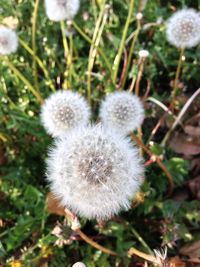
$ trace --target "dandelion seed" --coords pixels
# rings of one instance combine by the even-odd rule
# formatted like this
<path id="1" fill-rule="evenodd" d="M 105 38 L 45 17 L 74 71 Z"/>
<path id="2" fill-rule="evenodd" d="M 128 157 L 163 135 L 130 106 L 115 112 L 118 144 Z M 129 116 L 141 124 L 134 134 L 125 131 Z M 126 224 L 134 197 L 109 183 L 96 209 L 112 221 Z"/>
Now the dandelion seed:
<path id="1" fill-rule="evenodd" d="M 12 53 L 16 52 L 18 45 L 18 40 L 17 35 L 15 31 L 9 28 L 2 26 L 4 27 L 0 27 L 0 54 L 3 55 L 8 55 Z"/>
<path id="2" fill-rule="evenodd" d="M 86 265 L 82 262 L 78 262 L 76 263 L 71 267 L 86 267 Z"/>
<path id="3" fill-rule="evenodd" d="M 138 54 L 140 58 L 147 58 L 149 56 L 149 52 L 146 50 L 140 50 Z"/>
<path id="4" fill-rule="evenodd" d="M 45 5 L 46 13 L 50 20 L 55 21 L 59 21 L 67 19 L 67 20 L 71 20 L 77 13 L 79 9 L 80 4 L 80 0 L 45 0 Z"/>
<path id="5" fill-rule="evenodd" d="M 44 126 L 48 133 L 55 137 L 61 137 L 65 134 L 70 130 L 80 126 L 85 126 L 88 124 L 90 116 L 90 110 L 88 105 L 84 98 L 78 94 L 70 91 L 64 91 L 60 90 L 53 94 L 48 97 L 42 107 L 41 116 L 41 120 Z"/>
<path id="6" fill-rule="evenodd" d="M 111 130 L 108 131 L 100 125 L 95 125 L 77 129 L 70 133 L 66 139 L 57 140 L 55 146 L 49 154 L 49 158 L 47 162 L 47 177 L 51 184 L 51 190 L 61 201 L 62 205 L 68 208 L 73 212 L 89 219 L 108 219 L 113 215 L 119 213 L 120 210 L 129 208 L 131 200 L 135 195 L 138 190 L 141 183 L 141 177 L 143 177 L 143 169 L 140 158 L 138 154 L 138 150 L 130 143 L 128 138 L 124 138 Z M 107 144 L 112 144 L 108 149 Z M 90 148 L 86 145 L 90 142 Z M 96 151 L 97 145 L 99 149 Z M 77 150 L 80 153 L 77 155 Z"/>
<path id="7" fill-rule="evenodd" d="M 137 96 L 132 94 L 128 92 L 118 92 L 116 93 L 112 93 L 106 97 L 105 101 L 102 103 L 100 111 L 100 117 L 105 127 L 112 128 L 113 128 L 124 134 L 128 134 L 132 131 L 133 131 L 141 125 L 143 121 L 144 117 L 144 109 L 142 104 L 140 100 Z"/>
<path id="8" fill-rule="evenodd" d="M 188 47 L 188 48 L 196 46 L 200 41 L 200 13 L 193 9 L 184 9 L 174 13 L 170 18 L 167 23 L 167 26 L 166 33 L 168 41 L 173 45 L 179 48 L 184 48 Z"/>

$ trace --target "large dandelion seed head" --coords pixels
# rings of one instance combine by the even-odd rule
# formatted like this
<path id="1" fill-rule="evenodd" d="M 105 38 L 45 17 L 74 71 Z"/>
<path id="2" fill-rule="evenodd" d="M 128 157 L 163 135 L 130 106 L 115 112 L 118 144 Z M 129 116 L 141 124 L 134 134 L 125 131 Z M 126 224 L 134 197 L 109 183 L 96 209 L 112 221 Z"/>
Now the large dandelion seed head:
<path id="1" fill-rule="evenodd" d="M 51 191 L 60 199 L 62 204 L 76 213 L 89 219 L 95 218 L 98 219 L 106 219 L 117 213 L 122 209 L 126 209 L 130 207 L 130 201 L 138 190 L 144 176 L 143 169 L 139 156 L 138 151 L 127 139 L 110 130 L 108 131 L 100 125 L 96 125 L 77 129 L 70 133 L 67 138 L 58 140 L 55 146 L 51 151 L 49 155 L 47 171 L 47 177 L 51 184 Z"/>
<path id="2" fill-rule="evenodd" d="M 168 41 L 173 45 L 179 48 L 184 48 L 188 47 L 188 48 L 196 46 L 200 41 L 200 13 L 199 13 L 193 9 L 184 9 L 174 13 L 170 18 L 167 23 L 167 26 L 166 33 Z"/>
<path id="3" fill-rule="evenodd" d="M 60 90 L 53 94 L 48 98 L 45 101 L 42 107 L 41 118 L 43 125 L 49 134 L 50 134 L 54 137 L 61 137 L 67 133 L 68 131 L 80 126 L 85 126 L 88 124 L 90 116 L 90 110 L 88 105 L 84 98 L 78 94 L 70 91 L 64 91 Z"/>
<path id="4" fill-rule="evenodd" d="M 9 28 L 2 26 L 4 27 L 0 27 L 0 54 L 3 55 L 8 55 L 16 51 L 18 46 L 18 40 L 17 35 L 15 31 Z"/>
<path id="5" fill-rule="evenodd" d="M 67 20 L 71 20 L 77 13 L 79 9 L 80 4 L 80 0 L 45 0 L 45 6 L 47 15 L 51 21 L 59 21 L 67 19 Z"/>
<path id="6" fill-rule="evenodd" d="M 142 124 L 144 117 L 144 109 L 142 104 L 140 100 L 137 96 L 127 92 L 116 92 L 108 95 L 104 101 L 102 103 L 100 111 L 100 116 L 101 120 L 105 126 L 109 128 L 113 128 L 120 132 L 124 134 L 128 134 L 132 131 L 134 130 Z"/>

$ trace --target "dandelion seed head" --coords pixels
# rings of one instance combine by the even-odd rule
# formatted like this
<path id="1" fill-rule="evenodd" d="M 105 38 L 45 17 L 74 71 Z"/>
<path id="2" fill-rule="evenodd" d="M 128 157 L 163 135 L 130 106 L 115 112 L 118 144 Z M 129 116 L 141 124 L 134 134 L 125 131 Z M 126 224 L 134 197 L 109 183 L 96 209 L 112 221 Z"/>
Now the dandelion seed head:
<path id="1" fill-rule="evenodd" d="M 74 266 L 71 267 L 86 267 L 86 265 L 82 262 L 78 262 L 72 265 Z"/>
<path id="2" fill-rule="evenodd" d="M 149 55 L 149 51 L 147 50 L 140 50 L 138 54 L 140 58 L 147 58 Z"/>
<path id="3" fill-rule="evenodd" d="M 80 0 L 45 0 L 45 5 L 46 13 L 50 20 L 55 21 L 59 21 L 67 19 L 67 20 L 71 20 L 77 13 L 79 9 L 80 4 Z"/>
<path id="4" fill-rule="evenodd" d="M 4 27 L 0 27 L 0 54 L 3 55 L 8 55 L 15 52 L 17 50 L 18 44 L 18 40 L 17 35 L 15 31 L 9 28 L 2 26 Z"/>
<path id="5" fill-rule="evenodd" d="M 142 104 L 140 100 L 137 96 L 132 94 L 128 92 L 116 92 L 108 95 L 102 103 L 100 110 L 100 116 L 101 120 L 105 126 L 105 127 L 112 128 L 124 134 L 128 134 L 132 131 L 134 130 L 142 124 L 144 117 L 144 109 Z"/>
<path id="6" fill-rule="evenodd" d="M 89 219 L 107 219 L 121 210 L 130 208 L 130 202 L 137 192 L 142 181 L 141 179 L 144 175 L 140 157 L 136 148 L 130 143 L 128 138 L 125 138 L 111 130 L 107 131 L 102 125 L 96 125 L 76 129 L 64 138 L 56 141 L 55 147 L 50 151 L 47 163 L 47 177 L 50 182 L 51 190 L 61 201 L 62 205 L 72 210 L 73 212 Z"/>
<path id="7" fill-rule="evenodd" d="M 41 120 L 44 126 L 48 133 L 54 137 L 61 137 L 68 132 L 68 131 L 80 126 L 85 126 L 89 122 L 90 114 L 90 110 L 88 105 L 82 96 L 76 93 L 69 91 L 64 91 L 60 90 L 53 94 L 48 97 L 42 107 L 41 116 Z"/>
<path id="8" fill-rule="evenodd" d="M 173 45 L 179 48 L 188 48 L 196 46 L 200 41 L 200 13 L 193 9 L 184 9 L 176 12 L 171 16 L 167 23 L 167 26 L 166 33 L 168 41 Z"/>

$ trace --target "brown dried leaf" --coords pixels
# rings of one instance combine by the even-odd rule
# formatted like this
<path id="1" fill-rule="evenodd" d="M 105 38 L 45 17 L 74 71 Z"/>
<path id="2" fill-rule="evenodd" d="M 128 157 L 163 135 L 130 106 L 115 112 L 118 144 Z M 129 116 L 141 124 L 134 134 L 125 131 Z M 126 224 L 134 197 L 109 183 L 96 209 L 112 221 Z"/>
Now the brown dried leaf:
<path id="1" fill-rule="evenodd" d="M 46 203 L 48 212 L 54 214 L 62 216 L 65 215 L 65 211 L 63 206 L 61 206 L 60 201 L 56 198 L 52 192 L 49 192 L 47 195 L 46 199 Z"/>
<path id="2" fill-rule="evenodd" d="M 172 137 L 172 139 L 170 141 L 170 146 L 176 153 L 183 154 L 187 156 L 192 155 L 196 155 L 200 153 L 200 144 L 196 142 L 193 141 L 195 140 L 189 140 L 184 134 L 180 134 L 180 133 Z"/>
<path id="3" fill-rule="evenodd" d="M 194 175 L 198 175 L 200 172 L 200 157 L 196 158 L 195 157 L 192 161 L 191 166 L 192 172 Z"/>
<path id="4" fill-rule="evenodd" d="M 196 137 L 200 137 L 200 127 L 195 127 L 190 125 L 186 125 L 184 128 L 185 133 L 191 136 Z"/>
<path id="5" fill-rule="evenodd" d="M 188 185 L 190 190 L 194 197 L 195 196 L 199 201 L 200 199 L 200 176 L 198 176 L 188 182 Z"/>
<path id="6" fill-rule="evenodd" d="M 185 261 L 184 263 L 180 258 L 181 257 L 176 256 L 174 257 L 169 260 L 169 266 L 172 267 L 186 267 Z"/>
<path id="7" fill-rule="evenodd" d="M 181 248 L 179 252 L 183 255 L 186 256 L 187 256 L 191 259 L 195 259 L 200 258 L 200 240 L 194 242 L 193 243 L 187 244 Z"/>

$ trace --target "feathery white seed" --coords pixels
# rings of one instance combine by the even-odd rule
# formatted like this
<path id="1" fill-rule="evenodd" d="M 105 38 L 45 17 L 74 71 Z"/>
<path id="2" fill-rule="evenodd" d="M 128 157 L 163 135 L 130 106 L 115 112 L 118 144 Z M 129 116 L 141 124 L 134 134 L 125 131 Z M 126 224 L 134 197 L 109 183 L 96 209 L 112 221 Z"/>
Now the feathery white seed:
<path id="1" fill-rule="evenodd" d="M 78 262 L 72 265 L 74 266 L 71 267 L 86 267 L 86 265 L 85 264 L 81 262 Z"/>
<path id="2" fill-rule="evenodd" d="M 176 12 L 171 16 L 167 22 L 166 29 L 166 35 L 169 42 L 173 45 L 179 48 L 188 48 L 196 46 L 200 41 L 200 13 L 193 9 L 184 9 Z"/>
<path id="3" fill-rule="evenodd" d="M 9 28 L 3 26 L 1 27 L 0 28 L 0 54 L 3 55 L 8 55 L 15 52 L 17 50 L 18 44 L 18 39 L 17 35 L 15 31 Z"/>
<path id="4" fill-rule="evenodd" d="M 77 13 L 79 9 L 80 4 L 80 0 L 45 0 L 45 5 L 46 13 L 50 20 L 55 21 L 59 21 L 67 19 L 67 20 L 71 20 Z"/>
<path id="5" fill-rule="evenodd" d="M 72 132 L 65 138 L 56 141 L 55 146 L 51 149 L 47 163 L 47 178 L 50 182 L 52 191 L 61 201 L 62 205 L 72 210 L 73 212 L 89 219 L 107 219 L 121 210 L 130 208 L 130 200 L 134 197 L 142 182 L 142 177 L 144 176 L 142 163 L 138 153 L 138 149 L 131 144 L 129 139 L 118 134 L 111 129 L 108 131 L 101 125 L 95 125 L 77 129 Z"/>
<path id="6" fill-rule="evenodd" d="M 118 131 L 125 135 L 131 133 L 129 132 L 133 131 L 141 125 L 143 121 L 144 117 L 144 109 L 142 103 L 138 97 L 128 92 L 116 92 L 108 95 L 102 103 L 101 106 L 100 110 L 100 114 L 101 122 L 102 120 L 104 126 L 108 128 L 113 128 Z"/>
<path id="7" fill-rule="evenodd" d="M 88 124 L 90 116 L 90 110 L 88 105 L 84 98 L 78 94 L 71 91 L 64 91 L 60 90 L 55 93 L 45 100 L 45 102 L 42 107 L 41 114 L 41 120 L 43 125 L 48 133 L 54 137 L 61 137 L 67 133 L 68 131 L 80 126 L 85 126 Z"/>

